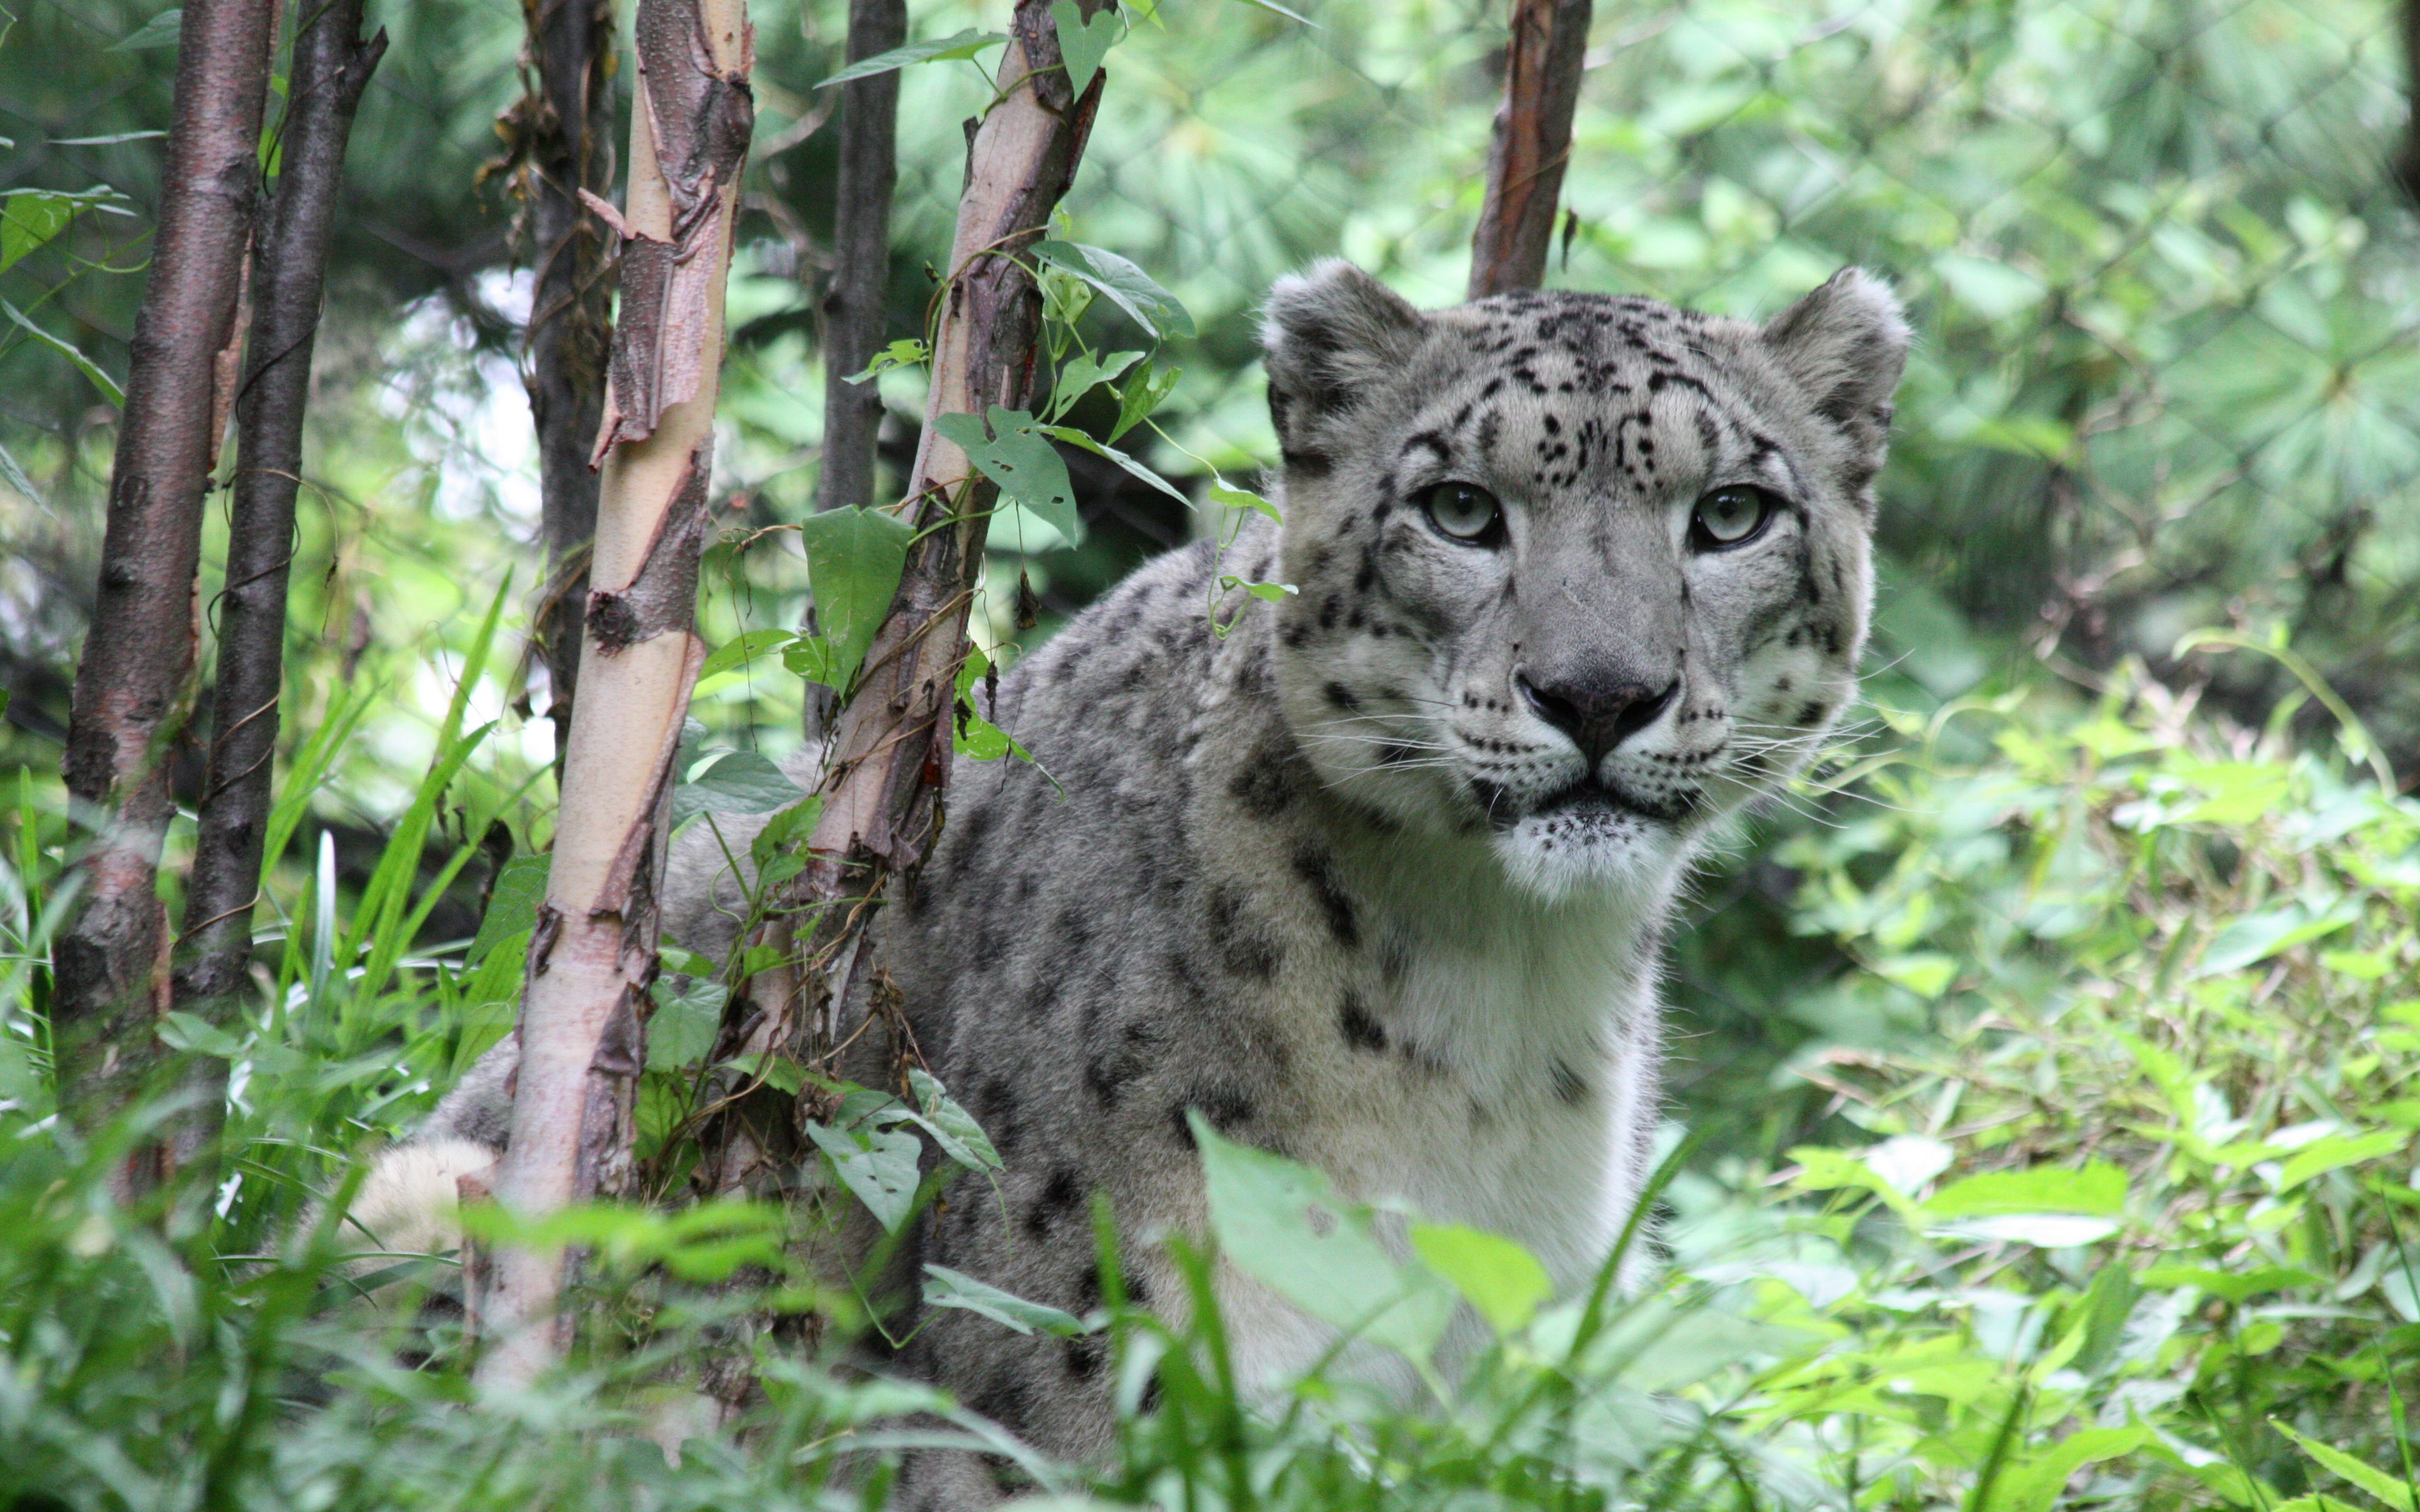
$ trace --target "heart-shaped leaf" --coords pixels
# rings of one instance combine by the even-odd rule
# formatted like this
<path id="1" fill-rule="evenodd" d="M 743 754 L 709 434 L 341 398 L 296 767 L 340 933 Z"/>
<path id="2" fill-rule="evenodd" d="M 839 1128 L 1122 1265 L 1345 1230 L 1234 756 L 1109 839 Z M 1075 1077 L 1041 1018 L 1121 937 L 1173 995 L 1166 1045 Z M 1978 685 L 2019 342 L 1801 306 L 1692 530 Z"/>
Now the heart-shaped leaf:
<path id="1" fill-rule="evenodd" d="M 1074 95 L 1081 97 L 1097 72 L 1104 55 L 1120 38 L 1120 19 L 1115 7 L 1105 7 L 1087 23 L 1078 6 L 1071 0 L 1054 0 L 1051 11 L 1061 50 Z"/>

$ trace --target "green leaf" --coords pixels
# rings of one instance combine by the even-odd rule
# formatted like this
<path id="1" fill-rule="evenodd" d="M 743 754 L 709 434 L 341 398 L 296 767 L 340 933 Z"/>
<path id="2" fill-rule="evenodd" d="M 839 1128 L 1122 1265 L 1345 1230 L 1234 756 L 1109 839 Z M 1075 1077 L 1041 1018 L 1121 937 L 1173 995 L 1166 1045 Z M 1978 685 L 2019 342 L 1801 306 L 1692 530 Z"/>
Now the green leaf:
<path id="1" fill-rule="evenodd" d="M 158 1031 L 159 1038 L 171 1048 L 196 1053 L 221 1059 L 236 1059 L 243 1054 L 243 1044 L 224 1030 L 193 1013 L 179 1011 L 165 1015 Z"/>
<path id="2" fill-rule="evenodd" d="M 761 872 L 768 867 L 778 853 L 787 846 L 794 838 L 810 834 L 819 819 L 824 803 L 818 794 L 777 812 L 751 843 L 751 856 Z"/>
<path id="3" fill-rule="evenodd" d="M 720 1027 L 728 990 L 721 983 L 708 980 L 694 980 L 679 993 L 674 993 L 670 980 L 659 977 L 651 991 L 657 1007 L 647 1025 L 647 1069 L 657 1071 L 680 1071 L 701 1064 L 713 1048 Z"/>
<path id="4" fill-rule="evenodd" d="M 516 934 L 526 934 L 534 928 L 537 908 L 545 895 L 550 865 L 548 856 L 521 856 L 509 858 L 499 871 L 491 889 L 488 910 L 465 956 L 466 964 L 478 966 L 500 943 Z"/>
<path id="5" fill-rule="evenodd" d="M 81 204 L 80 196 L 52 191 L 29 190 L 13 192 L 0 201 L 0 271 L 5 271 L 33 251 L 49 241 L 70 224 Z"/>
<path id="6" fill-rule="evenodd" d="M 172 8 L 152 17 L 142 26 L 105 51 L 112 53 L 176 47 L 180 40 L 182 8 Z"/>
<path id="7" fill-rule="evenodd" d="M 997 1321 L 1021 1335 L 1031 1335 L 1037 1330 L 1063 1336 L 1079 1335 L 1087 1331 L 1082 1320 L 1060 1309 L 1025 1300 L 946 1267 L 928 1263 L 923 1268 L 928 1278 L 923 1299 L 931 1305 L 970 1311 Z"/>
<path id="8" fill-rule="evenodd" d="M 830 654 L 826 676 L 813 679 L 845 691 L 845 684 L 854 676 L 895 595 L 913 532 L 906 522 L 881 510 L 852 507 L 808 515 L 800 523 L 801 542 L 807 556 L 818 627 Z"/>
<path id="9" fill-rule="evenodd" d="M 747 632 L 719 647 L 706 658 L 698 674 L 698 682 L 748 664 L 761 654 L 786 644 L 797 638 L 795 633 L 784 629 L 768 627 Z"/>
<path id="10" fill-rule="evenodd" d="M 124 406 L 124 393 L 112 378 L 72 345 L 52 334 L 36 324 L 12 303 L 0 298 L 0 313 L 4 313 L 37 342 L 68 359 L 114 405 Z"/>
<path id="11" fill-rule="evenodd" d="M 1083 432 L 1073 427 L 1053 424 L 1036 427 L 1044 434 L 1108 459 L 1137 479 L 1157 489 L 1189 509 L 1193 503 L 1189 498 L 1152 469 L 1114 447 L 1094 440 Z"/>
<path id="12" fill-rule="evenodd" d="M 1540 1306 L 1552 1298 L 1553 1285 L 1543 1265 L 1525 1248 L 1510 1239 L 1463 1226 L 1413 1223 L 1409 1229 L 1412 1246 L 1422 1261 L 1459 1291 L 1500 1336 L 1511 1336 L 1526 1327 Z"/>
<path id="13" fill-rule="evenodd" d="M 13 455 L 4 447 L 0 447 L 0 482 L 5 482 L 29 502 L 39 507 L 47 508 L 32 482 Z"/>
<path id="14" fill-rule="evenodd" d="M 857 374 L 846 376 L 843 380 L 853 384 L 861 384 L 892 368 L 923 364 L 929 358 L 929 349 L 923 340 L 908 338 L 893 341 L 873 358 L 865 368 Z"/>
<path id="15" fill-rule="evenodd" d="M 1006 42 L 1010 39 L 1004 34 L 967 28 L 946 38 L 908 43 L 851 65 L 814 86 L 820 89 L 931 61 L 969 59 L 985 50 Z"/>
<path id="16" fill-rule="evenodd" d="M 1120 416 L 1108 440 L 1113 442 L 1158 409 L 1171 392 L 1182 374 L 1182 368 L 1173 365 L 1164 368 L 1156 366 L 1144 368 L 1132 376 L 1119 392 Z"/>
<path id="17" fill-rule="evenodd" d="M 1272 582 L 1248 580 L 1236 575 L 1220 575 L 1218 580 L 1218 589 L 1225 591 L 1240 588 L 1250 596 L 1267 602 L 1281 602 L 1285 597 L 1298 594 L 1296 585 Z"/>
<path id="18" fill-rule="evenodd" d="M 2320 1465 L 2399 1512 L 2420 1512 L 2413 1488 L 2385 1472 L 2369 1465 L 2345 1452 L 2309 1439 L 2282 1421 L 2272 1416 L 2271 1426 L 2293 1442 Z"/>
<path id="19" fill-rule="evenodd" d="M 1054 380 L 1050 413 L 1054 419 L 1063 414 L 1074 403 L 1101 383 L 1112 381 L 1143 357 L 1140 351 L 1119 351 L 1096 361 L 1088 351 L 1078 353 L 1061 367 Z"/>
<path id="20" fill-rule="evenodd" d="M 798 803 L 802 795 L 798 785 L 770 760 L 754 752 L 731 752 L 721 757 L 698 779 L 678 784 L 673 792 L 672 817 L 675 828 L 702 812 L 763 813 Z"/>
<path id="21" fill-rule="evenodd" d="M 1036 258 L 1085 282 L 1113 301 L 1140 325 L 1158 338 L 1194 336 L 1194 322 L 1183 304 L 1129 260 L 1100 248 L 1052 239 L 1037 242 L 1032 250 Z"/>
<path id="22" fill-rule="evenodd" d="M 923 1070 L 911 1068 L 908 1076 L 922 1113 L 919 1120 L 951 1159 L 971 1169 L 1001 1170 L 1005 1165 L 978 1122 L 948 1094 L 940 1082 Z"/>
<path id="23" fill-rule="evenodd" d="M 891 1128 L 841 1132 L 809 1121 L 806 1132 L 830 1160 L 838 1177 L 890 1233 L 897 1233 L 910 1213 L 920 1180 L 919 1161 L 922 1146 L 913 1134 Z"/>
<path id="24" fill-rule="evenodd" d="M 999 486 L 1002 495 L 1031 510 L 1072 544 L 1081 538 L 1081 526 L 1065 466 L 1028 412 L 994 407 L 989 411 L 989 435 L 984 422 L 969 414 L 945 414 L 933 421 L 937 432 L 967 454 L 970 462 Z"/>
<path id="25" fill-rule="evenodd" d="M 1202 1153 L 1212 1227 L 1225 1259 L 1313 1318 L 1419 1360 L 1434 1348 L 1451 1314 L 1453 1296 L 1425 1273 L 1400 1268 L 1375 1234 L 1371 1209 L 1341 1200 L 1323 1171 L 1225 1139 L 1195 1110 L 1186 1115 Z"/>
<path id="26" fill-rule="evenodd" d="M 1273 522 L 1282 523 L 1282 517 L 1274 504 L 1255 492 L 1234 486 L 1221 478 L 1214 480 L 1208 490 L 1209 497 L 1213 502 L 1231 508 L 1252 511 L 1263 515 Z"/>
<path id="27" fill-rule="evenodd" d="M 2263 1265 L 2234 1273 L 2180 1265 L 2157 1265 L 2144 1270 L 2139 1278 L 2143 1286 L 2156 1290 L 2180 1290 L 2189 1287 L 2235 1304 L 2265 1293 L 2321 1283 L 2322 1278 L 2304 1270 L 2272 1265 Z"/>
<path id="28" fill-rule="evenodd" d="M 1073 92 L 1079 98 L 1091 83 L 1108 51 L 1121 37 L 1121 20 L 1116 7 L 1105 7 L 1088 24 L 1073 0 L 1054 0 L 1051 10 L 1055 30 Z"/>
<path id="29" fill-rule="evenodd" d="M 2288 949 L 2328 935 L 2351 924 L 2359 917 L 2359 904 L 2348 901 L 2318 914 L 2298 903 L 2237 918 L 2221 931 L 2204 953 L 2195 975 L 2204 978 L 2224 975 L 2257 964 Z"/>
<path id="30" fill-rule="evenodd" d="M 1256 8 L 1265 10 L 1306 26 L 1317 29 L 1317 23 L 1279 3 L 1275 0 L 1242 0 L 1242 2 Z"/>
<path id="31" fill-rule="evenodd" d="M 2338 1135 L 2322 1138 L 2296 1151 L 2283 1165 L 2275 1181 L 2279 1195 L 2287 1193 L 2331 1170 L 2398 1153 L 2411 1141 L 2408 1133 L 2381 1131 L 2359 1135 Z"/>
<path id="32" fill-rule="evenodd" d="M 2059 1213 L 2114 1217 L 2123 1213 L 2128 1187 L 2124 1170 L 2107 1161 L 2093 1161 L 2078 1171 L 2046 1165 L 2026 1169 L 1983 1173 L 1952 1183 L 1921 1205 L 1920 1213 L 1930 1221 L 2017 1214 Z"/>

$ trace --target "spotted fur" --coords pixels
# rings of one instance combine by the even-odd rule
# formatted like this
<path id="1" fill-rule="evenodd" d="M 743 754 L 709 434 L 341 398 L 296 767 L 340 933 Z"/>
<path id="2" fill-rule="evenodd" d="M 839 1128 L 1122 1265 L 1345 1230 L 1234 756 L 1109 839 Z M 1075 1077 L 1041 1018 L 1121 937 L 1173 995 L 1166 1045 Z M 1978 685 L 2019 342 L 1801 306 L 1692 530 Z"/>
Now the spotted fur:
<path id="1" fill-rule="evenodd" d="M 888 918 L 885 955 L 931 1065 L 985 1125 L 1009 1165 L 996 1194 L 964 1181 L 921 1228 L 916 1257 L 1080 1315 L 1100 1304 L 1093 1205 L 1104 1202 L 1124 1242 L 1125 1292 L 1181 1322 L 1187 1304 L 1163 1242 L 1206 1222 L 1190 1112 L 1232 1137 L 1319 1165 L 1345 1194 L 1513 1236 L 1568 1288 L 1590 1276 L 1629 1214 L 1650 1161 L 1659 1036 L 1653 980 L 1671 899 L 1691 856 L 1730 813 L 1799 767 L 1853 695 L 1869 594 L 1869 522 L 1907 333 L 1888 291 L 1850 270 L 1763 327 L 1636 300 L 1565 293 L 1509 295 L 1424 315 L 1348 265 L 1330 263 L 1273 291 L 1264 328 L 1284 527 L 1257 522 L 1219 556 L 1204 542 L 1148 564 L 1003 677 L 995 712 L 1038 763 L 956 764 L 939 846 Z M 1049 1453 L 1084 1458 L 1109 1445 L 1109 1373 L 1097 1341 L 1016 1335 L 969 1312 L 935 1312 L 904 1362 Z M 1239 1275 L 1221 1275 L 1218 1299 L 1240 1372 L 1267 1382 L 1319 1357 L 1327 1334 Z M 1603 684 L 1668 690 L 1652 717 L 1591 756 L 1523 689 Z M 1690 510 L 1712 488 L 1750 482 L 1782 501 L 1766 532 L 1734 551 L 1694 549 Z M 1504 537 L 1486 548 L 1442 534 L 1418 501 L 1446 479 L 1482 486 L 1503 501 Z M 905 1472 L 903 1505 L 966 1508 L 997 1494 L 985 1468 L 963 1457 L 918 1455 Z M 675 857 L 667 918 L 703 949 L 719 943 L 710 876 Z M 1230 595 L 1222 639 L 1204 611 L 1220 573 L 1297 585 L 1280 605 Z"/>

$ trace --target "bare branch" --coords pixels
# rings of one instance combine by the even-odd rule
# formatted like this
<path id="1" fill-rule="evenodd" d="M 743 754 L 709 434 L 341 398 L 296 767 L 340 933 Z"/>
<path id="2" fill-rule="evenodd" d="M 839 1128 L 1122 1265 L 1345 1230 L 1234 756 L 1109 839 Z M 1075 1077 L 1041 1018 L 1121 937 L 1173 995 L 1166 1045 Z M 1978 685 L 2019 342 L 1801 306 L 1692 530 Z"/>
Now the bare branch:
<path id="1" fill-rule="evenodd" d="M 1590 0 L 1513 0 L 1506 56 L 1506 95 L 1496 117 L 1487 167 L 1486 193 L 1474 240 L 1468 296 L 1474 299 L 1512 290 L 1537 288 L 1543 282 L 1563 174 L 1568 159 L 1591 12 Z"/>

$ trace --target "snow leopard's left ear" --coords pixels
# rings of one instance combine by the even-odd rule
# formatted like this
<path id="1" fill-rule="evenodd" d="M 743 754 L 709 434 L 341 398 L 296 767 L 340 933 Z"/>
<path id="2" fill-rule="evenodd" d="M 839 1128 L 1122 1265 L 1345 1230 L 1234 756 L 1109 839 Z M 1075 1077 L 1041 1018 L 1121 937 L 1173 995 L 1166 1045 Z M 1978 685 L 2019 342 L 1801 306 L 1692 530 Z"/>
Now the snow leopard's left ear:
<path id="1" fill-rule="evenodd" d="M 1419 345 L 1423 319 L 1416 308 L 1363 270 L 1341 259 L 1319 262 L 1305 274 L 1282 279 L 1273 287 L 1266 305 L 1263 329 L 1272 419 L 1287 466 L 1292 469 L 1322 470 L 1331 462 L 1316 440 L 1322 420 L 1353 409 L 1366 387 L 1400 374 Z"/>
<path id="2" fill-rule="evenodd" d="M 1867 469 L 1879 469 L 1892 414 L 1892 396 L 1902 374 L 1912 337 L 1901 304 L 1888 285 L 1861 269 L 1847 268 L 1766 324 L 1762 339 L 1783 368 L 1812 399 L 1820 415 L 1838 425 L 1851 440 Z"/>

